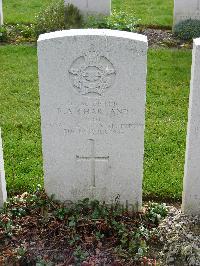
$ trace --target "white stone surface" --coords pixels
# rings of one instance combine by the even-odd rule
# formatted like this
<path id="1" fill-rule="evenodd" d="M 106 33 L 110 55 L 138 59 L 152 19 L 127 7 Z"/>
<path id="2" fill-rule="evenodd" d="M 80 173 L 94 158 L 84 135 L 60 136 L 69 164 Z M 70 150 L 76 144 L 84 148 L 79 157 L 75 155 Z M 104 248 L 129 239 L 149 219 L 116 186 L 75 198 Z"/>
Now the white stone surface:
<path id="1" fill-rule="evenodd" d="M 107 30 L 97 30 L 70 30 L 40 35 L 38 42 L 38 51 L 39 69 L 42 135 L 45 178 L 45 187 L 48 194 L 55 194 L 57 199 L 74 201 L 88 197 L 112 203 L 118 196 L 123 204 L 127 203 L 134 208 L 140 208 L 142 200 L 142 187 L 145 113 L 146 83 L 146 66 L 147 40 L 145 36 L 127 32 Z"/>
<path id="2" fill-rule="evenodd" d="M 192 71 L 189 108 L 188 123 L 187 139 L 186 148 L 186 156 L 185 167 L 184 182 L 183 201 L 182 208 L 185 213 L 190 214 L 200 214 L 200 39 L 195 39 L 194 42 L 193 52 Z"/>
<path id="3" fill-rule="evenodd" d="M 97 14 L 104 15 L 110 15 L 111 13 L 111 0 L 65 0 L 65 4 L 72 4 L 78 8 L 84 15 L 93 15 Z"/>
<path id="4" fill-rule="evenodd" d="M 0 0 L 0 26 L 3 25 L 3 9 L 2 0 Z"/>
<path id="5" fill-rule="evenodd" d="M 200 0 L 174 0 L 174 25 L 175 25 L 180 22 L 189 19 L 195 19 L 200 20 Z"/>
<path id="6" fill-rule="evenodd" d="M 5 179 L 4 163 L 3 154 L 3 148 L 1 134 L 1 128 L 0 131 L 0 208 L 2 207 L 7 198 L 6 184 Z"/>

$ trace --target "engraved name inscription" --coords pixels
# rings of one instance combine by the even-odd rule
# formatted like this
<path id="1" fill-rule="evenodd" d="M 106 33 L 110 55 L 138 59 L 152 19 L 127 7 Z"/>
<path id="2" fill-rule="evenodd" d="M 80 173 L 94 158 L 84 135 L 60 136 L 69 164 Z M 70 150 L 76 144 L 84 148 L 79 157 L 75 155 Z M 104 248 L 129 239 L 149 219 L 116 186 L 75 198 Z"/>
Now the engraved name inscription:
<path id="1" fill-rule="evenodd" d="M 59 128 L 63 130 L 64 136 L 81 135 L 90 136 L 105 135 L 120 135 L 127 134 L 133 130 L 144 127 L 144 125 L 137 117 L 133 115 L 132 107 L 127 105 L 123 103 L 119 103 L 114 100 L 101 100 L 99 99 L 91 101 L 89 100 L 84 100 L 79 103 L 68 102 L 64 105 L 57 107 L 55 111 L 55 121 L 47 125 L 51 127 L 56 125 Z"/>
<path id="2" fill-rule="evenodd" d="M 182 20 L 195 19 L 200 20 L 200 11 L 196 11 L 195 13 L 194 11 L 194 14 L 181 15 L 177 15 L 181 21 Z"/>
<path id="3" fill-rule="evenodd" d="M 141 123 L 137 123 L 131 122 L 133 123 L 113 123 L 106 125 L 100 123 L 97 125 L 90 126 L 89 128 L 81 126 L 66 128 L 64 130 L 64 135 L 75 135 L 73 134 L 80 135 L 94 135 L 92 136 L 101 135 L 107 135 L 111 134 L 122 135 L 126 133 L 127 131 L 132 130 L 139 127 L 143 127 L 145 125 Z"/>
<path id="4" fill-rule="evenodd" d="M 187 14 L 184 14 L 177 12 L 177 16 L 181 19 L 179 20 L 195 19 L 200 20 L 200 0 L 196 0 L 196 9 L 195 9 L 192 11 L 188 11 L 188 13 L 185 12 L 187 11 L 183 12 Z"/>

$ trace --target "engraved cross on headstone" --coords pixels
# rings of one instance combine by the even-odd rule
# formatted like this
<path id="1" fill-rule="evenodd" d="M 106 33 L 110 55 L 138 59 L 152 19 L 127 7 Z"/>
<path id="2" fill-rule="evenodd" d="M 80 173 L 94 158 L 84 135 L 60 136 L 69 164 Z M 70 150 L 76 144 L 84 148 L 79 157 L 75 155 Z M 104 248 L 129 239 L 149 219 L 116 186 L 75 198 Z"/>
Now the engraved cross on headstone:
<path id="1" fill-rule="evenodd" d="M 96 161 L 107 161 L 109 160 L 109 156 L 96 156 L 95 147 L 95 140 L 91 139 L 89 139 L 89 140 L 91 147 L 91 152 L 89 156 L 82 156 L 76 155 L 77 160 L 81 160 L 90 161 L 91 167 L 91 177 L 92 187 L 96 187 Z"/>

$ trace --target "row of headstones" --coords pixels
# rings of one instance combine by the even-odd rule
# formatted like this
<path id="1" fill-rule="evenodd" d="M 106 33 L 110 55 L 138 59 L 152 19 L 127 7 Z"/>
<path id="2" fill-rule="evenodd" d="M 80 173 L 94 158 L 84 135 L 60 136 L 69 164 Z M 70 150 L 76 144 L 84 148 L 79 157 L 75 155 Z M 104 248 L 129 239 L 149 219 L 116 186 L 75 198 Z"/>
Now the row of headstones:
<path id="1" fill-rule="evenodd" d="M 174 0 L 174 25 L 175 25 L 180 22 L 189 19 L 195 19 L 199 20 L 200 18 L 200 0 Z M 103 0 L 99 1 L 89 0 L 65 0 L 66 5 L 67 4 L 72 4 L 76 6 L 80 9 L 83 14 L 97 14 L 110 15 L 111 13 L 111 0 Z"/>
<path id="2" fill-rule="evenodd" d="M 85 198 L 94 198 L 112 204 L 117 198 L 124 204 L 136 210 L 140 209 L 142 202 L 142 188 L 144 141 L 145 108 L 146 88 L 147 50 L 147 38 L 142 35 L 119 31 L 105 30 L 69 30 L 40 35 L 38 42 L 38 51 L 42 140 L 44 162 L 45 186 L 48 195 L 54 194 L 58 200 L 70 200 L 74 201 Z M 186 157 L 183 200 L 183 211 L 188 214 L 200 214 L 200 74 L 200 39 L 196 39 L 194 43 L 192 75 Z M 0 204 L 5 200 L 6 196 L 2 149 L 0 149 L 0 173 L 1 177 Z"/>
<path id="3" fill-rule="evenodd" d="M 189 19 L 200 19 L 200 0 L 174 0 L 174 25 L 181 21 Z M 111 13 L 111 0 L 96 0 L 98 1 L 90 0 L 64 0 L 66 4 L 72 4 L 78 7 L 83 14 L 97 14 L 110 15 Z M 2 0 L 0 0 L 0 25 L 4 24 L 3 23 L 3 17 Z"/>
<path id="4" fill-rule="evenodd" d="M 174 0 L 174 25 L 182 21 L 190 19 L 195 19 L 200 20 L 200 0 Z M 111 0 L 103 0 L 99 1 L 89 0 L 65 0 L 66 5 L 67 4 L 72 4 L 78 7 L 80 11 L 84 14 L 97 14 L 110 15 L 111 13 Z"/>

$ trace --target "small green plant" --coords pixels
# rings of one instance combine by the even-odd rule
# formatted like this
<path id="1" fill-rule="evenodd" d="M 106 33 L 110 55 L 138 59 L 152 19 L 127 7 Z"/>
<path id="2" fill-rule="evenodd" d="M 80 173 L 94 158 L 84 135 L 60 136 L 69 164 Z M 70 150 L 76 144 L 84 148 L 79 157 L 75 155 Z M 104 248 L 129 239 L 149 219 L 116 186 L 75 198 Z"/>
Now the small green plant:
<path id="1" fill-rule="evenodd" d="M 87 20 L 85 24 L 85 28 L 100 28 L 98 29 L 108 28 L 107 23 L 107 17 L 103 16 L 95 16 L 97 17 L 92 16 L 88 16 Z"/>
<path id="2" fill-rule="evenodd" d="M 154 223 L 158 224 L 160 221 L 161 220 L 166 217 L 167 213 L 168 213 L 167 209 L 166 204 L 162 203 L 161 204 L 157 203 L 150 203 L 149 206 L 147 214 L 147 216 L 149 219 L 150 220 Z"/>
<path id="3" fill-rule="evenodd" d="M 200 37 L 200 20 L 196 20 L 188 19 L 190 20 L 186 20 L 179 23 L 174 26 L 174 30 L 173 31 L 175 36 L 183 40 L 193 40 L 191 39 Z"/>
<path id="4" fill-rule="evenodd" d="M 81 14 L 80 13 L 79 9 L 71 4 L 68 4 L 68 5 L 64 7 L 64 21 L 65 29 L 76 28 L 80 28 L 82 26 L 83 22 L 83 18 Z"/>
<path id="5" fill-rule="evenodd" d="M 35 37 L 35 25 L 33 24 L 26 25 L 22 24 L 16 24 L 12 25 L 6 25 L 1 28 L 0 29 L 0 41 L 7 42 L 13 42 L 17 43 L 28 42 L 34 42 L 36 38 Z"/>
<path id="6" fill-rule="evenodd" d="M 46 9 L 42 11 L 37 15 L 36 20 L 35 31 L 35 35 L 38 36 L 43 33 L 52 32 L 57 30 L 61 30 L 73 28 L 80 28 L 82 24 L 82 17 L 78 9 L 72 5 L 69 5 L 71 4 L 65 6 L 63 0 L 59 0 L 58 2 L 54 2 Z"/>
<path id="7" fill-rule="evenodd" d="M 82 250 L 81 246 L 78 246 L 74 252 L 73 255 L 75 258 L 76 263 L 79 263 L 84 261 L 87 257 L 89 255 L 86 251 Z"/>
<path id="8" fill-rule="evenodd" d="M 47 262 L 44 260 L 38 259 L 36 263 L 36 266 L 53 266 L 54 264 L 55 263 Z"/>
<path id="9" fill-rule="evenodd" d="M 107 18 L 107 22 L 108 28 L 112 29 L 121 30 L 127 31 L 134 32 L 137 24 L 138 24 L 139 20 L 132 16 L 133 15 L 128 14 L 124 11 L 118 11 L 114 10 L 111 16 Z"/>
<path id="10" fill-rule="evenodd" d="M 17 257 L 19 258 L 23 258 L 25 256 L 26 252 L 26 248 L 22 246 L 18 248 L 17 248 L 16 252 L 17 250 Z"/>
<path id="11" fill-rule="evenodd" d="M 117 30 L 121 30 L 125 31 L 134 32 L 140 20 L 131 15 L 126 13 L 125 11 L 119 11 L 113 10 L 112 15 L 103 17 L 104 16 L 100 16 L 96 18 L 92 16 L 89 16 L 85 26 L 88 28 L 105 28 Z"/>
<path id="12" fill-rule="evenodd" d="M 10 218 L 6 217 L 3 217 L 5 218 L 1 220 L 0 223 L 0 228 L 3 228 L 5 236 L 8 237 L 12 237 L 13 233 L 12 232 L 13 226 L 13 222 Z"/>
<path id="13" fill-rule="evenodd" d="M 6 42 L 8 38 L 8 35 L 6 27 L 2 26 L 0 28 L 0 42 Z"/>
<path id="14" fill-rule="evenodd" d="M 15 29 L 16 32 L 24 38 L 33 38 L 34 36 L 34 25 L 32 24 L 28 25 L 20 24 L 16 24 Z"/>

